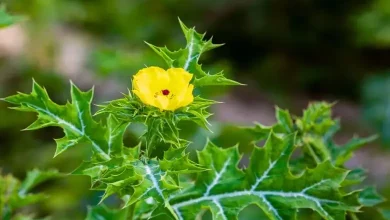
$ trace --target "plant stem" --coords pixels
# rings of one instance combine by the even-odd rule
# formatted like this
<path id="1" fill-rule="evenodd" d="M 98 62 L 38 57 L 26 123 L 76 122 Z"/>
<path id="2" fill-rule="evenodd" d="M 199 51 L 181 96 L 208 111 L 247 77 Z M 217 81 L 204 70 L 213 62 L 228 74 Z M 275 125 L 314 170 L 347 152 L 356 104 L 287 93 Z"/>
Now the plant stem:
<path id="1" fill-rule="evenodd" d="M 127 214 L 125 218 L 125 219 L 129 220 L 133 220 L 134 218 L 135 207 L 136 203 L 133 203 L 133 204 L 129 206 L 125 209 L 127 209 Z"/>
<path id="2" fill-rule="evenodd" d="M 308 149 L 310 153 L 315 161 L 317 165 L 321 163 L 322 162 L 320 158 L 319 158 L 315 152 L 315 151 L 311 145 L 309 144 L 307 144 Z"/>

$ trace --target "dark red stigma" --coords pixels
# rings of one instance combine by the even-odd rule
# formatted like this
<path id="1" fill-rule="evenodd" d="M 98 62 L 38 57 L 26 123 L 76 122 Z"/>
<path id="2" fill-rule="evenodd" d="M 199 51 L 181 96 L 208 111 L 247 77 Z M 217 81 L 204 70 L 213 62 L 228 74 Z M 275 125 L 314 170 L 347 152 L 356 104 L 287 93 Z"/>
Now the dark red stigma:
<path id="1" fill-rule="evenodd" d="M 161 91 L 164 96 L 166 96 L 170 94 L 170 91 L 166 89 L 165 89 Z"/>

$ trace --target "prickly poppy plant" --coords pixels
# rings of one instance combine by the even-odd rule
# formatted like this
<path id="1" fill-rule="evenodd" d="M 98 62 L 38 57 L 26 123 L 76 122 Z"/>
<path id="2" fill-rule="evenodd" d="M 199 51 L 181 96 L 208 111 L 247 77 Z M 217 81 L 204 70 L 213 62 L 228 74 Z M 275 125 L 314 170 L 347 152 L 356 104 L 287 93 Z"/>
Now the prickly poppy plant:
<path id="1" fill-rule="evenodd" d="M 355 187 L 364 179 L 365 171 L 361 169 L 348 170 L 344 165 L 353 155 L 353 151 L 376 138 L 355 138 L 340 147 L 332 140 L 339 127 L 338 121 L 333 119 L 331 113 L 332 104 L 321 102 L 310 104 L 301 116 L 293 116 L 286 110 L 276 109 L 277 124 L 270 126 L 257 125 L 241 128 L 253 137 L 253 150 L 248 164 L 243 169 L 238 165 L 243 155 L 238 151 L 238 146 L 233 143 L 229 146 L 220 146 L 208 141 L 204 149 L 198 152 L 196 161 L 190 160 L 186 150 L 190 142 L 181 138 L 178 124 L 183 121 L 191 121 L 205 129 L 209 129 L 208 117 L 212 114 L 208 110 L 211 105 L 218 103 L 199 95 L 194 95 L 193 90 L 200 87 L 227 86 L 240 85 L 240 83 L 226 78 L 222 72 L 212 74 L 205 71 L 199 63 L 200 57 L 206 52 L 222 45 L 204 39 L 205 35 L 197 33 L 194 28 L 189 28 L 180 22 L 187 43 L 184 48 L 174 51 L 148 44 L 167 63 L 166 67 L 149 67 L 142 69 L 132 77 L 132 87 L 123 98 L 107 102 L 94 114 L 90 111 L 93 98 L 93 90 L 81 91 L 75 84 L 71 83 L 71 101 L 62 106 L 52 101 L 44 88 L 34 80 L 31 93 L 20 93 L 3 99 L 15 106 L 15 110 L 35 112 L 39 118 L 25 130 L 33 130 L 54 125 L 63 129 L 64 137 L 56 140 L 57 146 L 55 157 L 82 142 L 91 145 L 92 156 L 81 163 L 72 174 L 91 176 L 91 189 L 105 191 L 101 201 L 114 194 L 122 199 L 122 207 L 114 211 L 103 205 L 90 208 L 86 219 L 200 219 L 205 211 L 210 209 L 213 219 L 223 220 L 237 219 L 241 211 L 249 205 L 256 205 L 262 210 L 267 218 L 272 220 L 293 219 L 325 219 L 329 220 L 350 219 L 359 219 L 359 213 L 363 210 L 371 209 L 380 214 L 380 210 L 374 207 L 384 200 L 372 187 L 360 188 Z M 126 146 L 123 142 L 123 136 L 130 123 L 144 123 L 146 130 L 137 146 Z M 94 115 L 106 116 L 106 120 L 102 122 L 96 120 Z M 155 156 L 156 149 L 164 149 L 163 156 Z M 257 146 L 258 141 L 265 141 L 263 146 Z"/>

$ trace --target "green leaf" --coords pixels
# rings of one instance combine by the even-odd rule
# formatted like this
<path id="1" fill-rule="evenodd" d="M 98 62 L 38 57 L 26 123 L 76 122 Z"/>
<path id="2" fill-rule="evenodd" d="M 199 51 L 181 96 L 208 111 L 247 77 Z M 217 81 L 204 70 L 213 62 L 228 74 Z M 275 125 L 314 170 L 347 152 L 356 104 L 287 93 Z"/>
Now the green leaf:
<path id="1" fill-rule="evenodd" d="M 24 19 L 20 16 L 14 16 L 10 15 L 7 13 L 5 5 L 1 4 L 0 7 L 0 28 L 3 28 L 9 26 L 18 22 Z"/>
<path id="2" fill-rule="evenodd" d="M 113 114 L 119 121 L 136 122 L 141 122 L 145 121 L 148 116 L 152 115 L 158 111 L 153 112 L 151 107 L 150 109 L 138 100 L 129 92 L 129 95 L 124 94 L 124 98 L 119 99 L 110 101 L 105 105 L 98 105 L 100 108 L 95 115 L 107 114 Z"/>
<path id="3" fill-rule="evenodd" d="M 314 102 L 309 105 L 307 109 L 304 110 L 302 118 L 295 116 L 295 121 L 292 120 L 292 117 L 288 111 L 276 107 L 276 115 L 277 123 L 271 126 L 266 126 L 256 123 L 254 127 L 247 127 L 243 128 L 252 135 L 257 140 L 262 140 L 270 134 L 271 129 L 279 135 L 287 135 L 298 131 L 297 142 L 303 148 L 304 156 L 303 160 L 306 166 L 313 167 L 327 160 L 331 160 L 336 165 L 341 167 L 353 156 L 353 152 L 365 145 L 375 140 L 378 136 L 374 135 L 366 138 L 361 138 L 355 137 L 345 144 L 340 146 L 333 141 L 333 137 L 340 128 L 339 121 L 332 118 L 332 114 L 331 109 L 333 105 L 325 102 Z"/>
<path id="4" fill-rule="evenodd" d="M 155 206 L 156 204 L 153 198 L 152 197 L 145 200 L 141 200 L 136 204 L 135 209 L 134 215 L 133 219 L 150 219 L 152 213 L 156 208 Z"/>
<path id="5" fill-rule="evenodd" d="M 325 102 L 315 102 L 310 104 L 308 108 L 304 111 L 302 117 L 297 119 L 296 122 L 297 127 L 303 132 L 312 133 L 319 135 L 323 135 L 333 126 L 337 123 L 336 121 L 331 118 L 331 109 L 334 104 L 330 104 Z"/>
<path id="6" fill-rule="evenodd" d="M 123 142 L 123 136 L 129 124 L 128 122 L 124 122 L 119 120 L 113 115 L 109 115 L 108 119 L 107 120 L 107 130 L 105 135 L 106 137 L 105 138 L 108 142 L 108 154 L 111 155 L 120 155 L 124 147 Z"/>
<path id="7" fill-rule="evenodd" d="M 179 188 L 172 177 L 165 172 L 160 169 L 158 162 L 154 160 L 151 160 L 147 163 L 137 162 L 133 165 L 136 170 L 136 173 L 143 176 L 142 181 L 137 185 L 133 186 L 134 190 L 134 194 L 130 198 L 129 202 L 125 206 L 133 204 L 134 202 L 152 197 L 158 202 L 166 205 L 171 191 Z"/>
<path id="8" fill-rule="evenodd" d="M 277 107 L 276 110 L 276 118 L 278 122 L 279 123 L 286 133 L 292 133 L 294 130 L 293 125 L 294 127 L 293 122 L 290 113 L 286 110 L 281 109 Z"/>
<path id="9" fill-rule="evenodd" d="M 195 31 L 195 28 L 188 28 L 180 19 L 179 21 L 181 27 L 186 39 L 187 43 L 185 48 L 180 49 L 176 51 L 172 51 L 165 47 L 158 47 L 148 43 L 146 44 L 149 46 L 160 56 L 161 56 L 170 68 L 175 67 L 184 69 L 193 74 L 195 77 L 193 82 L 195 86 L 207 86 L 230 85 L 243 85 L 235 81 L 225 78 L 222 72 L 215 74 L 211 74 L 207 73 L 202 69 L 202 65 L 199 64 L 199 60 L 202 54 L 208 51 L 219 47 L 224 44 L 213 44 L 212 39 L 204 40 L 205 34 L 201 34 Z"/>
<path id="10" fill-rule="evenodd" d="M 179 123 L 181 120 L 186 121 L 190 121 L 194 122 L 200 126 L 201 127 L 210 131 L 210 127 L 209 129 L 210 123 L 208 122 L 208 118 L 213 114 L 208 112 L 208 108 L 212 105 L 219 103 L 218 102 L 212 100 L 206 99 L 204 99 L 198 96 L 196 97 L 195 97 L 193 102 L 188 106 L 175 113 L 175 115 L 178 119 Z"/>
<path id="11" fill-rule="evenodd" d="M 33 204 L 40 202 L 47 198 L 44 194 L 26 194 L 28 195 L 15 196 L 10 198 L 9 203 L 10 207 L 12 207 L 12 209 L 16 209 Z"/>
<path id="12" fill-rule="evenodd" d="M 165 207 L 169 194 L 179 188 L 177 181 L 172 177 L 171 173 L 183 173 L 198 171 L 202 169 L 197 167 L 188 160 L 184 171 L 164 170 L 160 167 L 159 162 L 163 162 L 154 159 L 150 159 L 146 161 L 139 160 L 138 155 L 140 144 L 136 147 L 123 151 L 122 157 L 118 157 L 114 158 L 109 161 L 86 161 L 71 174 L 89 175 L 92 180 L 92 189 L 105 190 L 102 201 L 111 195 L 116 194 L 124 200 L 124 207 L 130 206 L 139 201 L 153 198 L 156 203 L 153 209 L 157 208 L 157 203 Z M 166 154 L 166 158 L 172 159 L 172 163 L 184 161 L 188 155 L 182 154 L 183 150 L 180 152 L 172 149 Z M 164 161 L 166 168 L 171 168 L 168 160 Z"/>
<path id="13" fill-rule="evenodd" d="M 342 184 L 344 186 L 354 185 L 362 182 L 366 177 L 366 170 L 365 170 L 361 168 L 356 168 L 358 169 L 354 169 L 349 172 L 344 181 Z"/>
<path id="14" fill-rule="evenodd" d="M 288 165 L 290 156 L 294 149 L 294 134 L 282 138 L 278 137 L 271 132 L 263 148 L 255 148 L 251 156 L 250 164 L 247 169 L 239 169 L 237 166 L 241 157 L 237 147 L 222 149 L 209 142 L 203 151 L 198 154 L 200 164 L 211 170 L 199 174 L 194 186 L 186 188 L 176 194 L 171 198 L 170 203 L 180 219 L 194 219 L 204 206 L 210 208 L 214 219 L 236 219 L 239 211 L 251 204 L 255 204 L 262 208 L 270 219 L 293 219 L 299 209 L 306 208 L 312 209 L 325 219 L 344 219 L 346 211 L 357 212 L 360 205 L 357 200 L 358 192 L 353 192 L 346 194 L 341 193 L 340 185 L 347 175 L 348 171 L 333 166 L 329 161 L 319 164 L 316 168 L 307 170 L 299 176 L 292 175 Z"/>
<path id="15" fill-rule="evenodd" d="M 340 166 L 344 164 L 346 162 L 353 156 L 353 152 L 367 144 L 370 143 L 378 138 L 378 135 L 374 135 L 366 138 L 362 138 L 354 137 L 345 144 L 343 145 L 332 148 L 332 159 L 335 163 L 336 165 Z"/>
<path id="16" fill-rule="evenodd" d="M 28 130 L 42 128 L 48 126 L 57 126 L 62 128 L 65 134 L 64 138 L 56 139 L 57 147 L 55 155 L 56 156 L 79 143 L 86 142 L 91 144 L 94 155 L 101 160 L 108 160 L 114 155 L 118 155 L 122 148 L 122 136 L 128 124 L 129 123 L 119 122 L 114 116 L 108 117 L 107 127 L 95 121 L 91 114 L 91 103 L 93 96 L 93 89 L 86 92 L 82 92 L 71 82 L 71 92 L 72 102 L 64 105 L 59 105 L 53 102 L 49 97 L 45 89 L 39 85 L 34 80 L 32 92 L 29 94 L 20 93 L 3 99 L 8 102 L 20 106 L 17 110 L 30 111 L 38 113 L 38 119 L 26 129 Z"/>
<path id="17" fill-rule="evenodd" d="M 101 206 L 89 207 L 88 208 L 88 213 L 86 219 L 87 220 L 126 220 L 127 218 L 128 210 L 126 209 L 118 209 L 120 210 L 115 209 L 111 209 L 104 205 L 99 205 Z"/>
<path id="18" fill-rule="evenodd" d="M 28 171 L 26 178 L 21 182 L 17 179 L 10 175 L 4 176 L 0 176 L 0 219 L 10 219 L 16 209 L 26 206 L 37 203 L 47 198 L 47 196 L 43 194 L 33 194 L 28 192 L 39 184 L 46 181 L 54 178 L 58 178 L 60 175 L 57 171 L 53 170 L 46 171 L 42 171 L 35 169 L 29 172 Z"/>
<path id="19" fill-rule="evenodd" d="M 186 146 L 181 148 L 175 149 L 176 148 L 171 148 L 164 152 L 164 158 L 161 160 L 159 160 L 159 165 L 161 169 L 162 170 L 171 174 L 174 173 L 178 173 L 182 174 L 187 173 L 201 172 L 207 170 L 196 163 L 190 160 L 189 157 L 189 153 L 185 153 Z"/>
<path id="20" fill-rule="evenodd" d="M 277 108 L 276 113 L 277 123 L 269 127 L 257 124 L 253 127 L 244 129 L 252 134 L 256 140 L 262 140 L 269 133 L 271 128 L 279 137 L 283 137 L 297 131 L 296 144 L 302 148 L 302 155 L 290 162 L 291 168 L 294 173 L 300 174 L 306 167 L 317 168 L 322 164 L 326 162 L 330 162 L 337 167 L 343 168 L 345 163 L 353 156 L 353 152 L 365 145 L 375 140 L 377 136 L 372 136 L 365 138 L 354 137 L 349 141 L 343 145 L 339 145 L 334 142 L 333 138 L 336 132 L 340 130 L 340 124 L 338 120 L 332 118 L 331 108 L 333 104 L 329 104 L 324 102 L 313 102 L 304 111 L 302 117 L 294 116 L 294 122 L 287 111 Z M 364 169 L 358 168 L 349 172 L 341 184 L 344 187 L 350 187 L 353 185 L 359 184 L 366 178 Z M 360 195 L 359 200 L 363 206 L 373 206 L 377 202 L 381 201 L 382 197 L 371 191 L 375 189 L 370 188 L 363 191 Z M 370 212 L 376 213 L 380 215 L 376 208 L 371 208 Z M 349 212 L 350 217 L 353 219 L 359 218 L 354 214 Z M 300 212 L 300 217 L 304 218 L 302 214 Z M 366 197 L 367 202 L 364 202 Z"/>
<path id="21" fill-rule="evenodd" d="M 271 131 L 273 130 L 274 126 L 265 126 L 261 124 L 256 122 L 254 127 L 240 127 L 247 132 L 253 137 L 255 141 L 263 140 L 267 138 Z"/>
<path id="22" fill-rule="evenodd" d="M 321 137 L 313 135 L 306 135 L 302 137 L 302 140 L 304 155 L 308 161 L 310 157 L 314 162 L 308 162 L 307 162 L 310 167 L 328 160 L 332 160 L 330 151 L 323 141 Z"/>
<path id="23" fill-rule="evenodd" d="M 359 193 L 359 202 L 363 205 L 368 207 L 372 207 L 385 201 L 384 197 L 383 197 L 377 193 L 376 189 L 373 187 L 368 187 Z"/>
<path id="24" fill-rule="evenodd" d="M 60 177 L 62 175 L 60 174 L 59 174 L 57 170 L 39 171 L 41 170 L 35 169 L 33 170 L 28 172 L 26 177 L 22 182 L 19 191 L 19 195 L 23 195 L 30 191 L 33 188 L 39 184 L 48 180 Z"/>
<path id="25" fill-rule="evenodd" d="M 222 71 L 220 72 L 212 75 L 208 74 L 207 74 L 204 76 L 199 78 L 195 78 L 193 83 L 194 83 L 195 86 L 218 86 L 237 85 L 244 85 L 235 81 L 225 78 L 225 77 Z"/>

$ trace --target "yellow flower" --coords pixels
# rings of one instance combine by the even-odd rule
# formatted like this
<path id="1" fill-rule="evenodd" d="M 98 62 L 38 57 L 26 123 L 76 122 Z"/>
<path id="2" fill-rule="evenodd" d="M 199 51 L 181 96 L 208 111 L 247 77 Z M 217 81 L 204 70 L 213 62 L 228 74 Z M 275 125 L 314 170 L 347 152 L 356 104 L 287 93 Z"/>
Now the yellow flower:
<path id="1" fill-rule="evenodd" d="M 177 109 L 188 105 L 193 102 L 193 94 L 192 94 L 194 86 L 189 83 L 193 76 L 185 70 L 181 68 L 171 68 L 167 70 L 157 67 L 149 67 L 140 70 L 133 78 L 133 93 L 137 95 L 141 100 L 145 104 L 157 107 L 161 110 L 168 110 L 173 111 Z"/>

